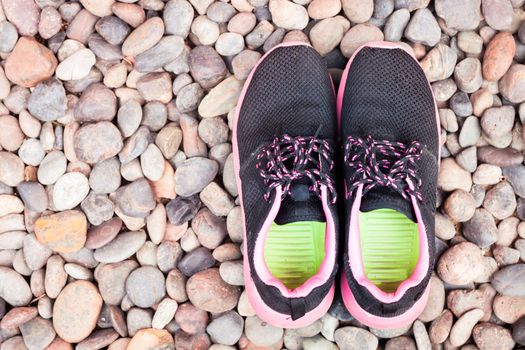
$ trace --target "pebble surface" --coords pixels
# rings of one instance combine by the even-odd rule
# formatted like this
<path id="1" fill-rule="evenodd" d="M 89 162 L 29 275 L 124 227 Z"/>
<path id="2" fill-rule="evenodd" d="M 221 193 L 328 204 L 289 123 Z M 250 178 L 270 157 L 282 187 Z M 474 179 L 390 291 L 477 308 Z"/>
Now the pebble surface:
<path id="1" fill-rule="evenodd" d="M 417 349 L 506 349 L 525 344 L 524 258 L 525 254 L 525 89 L 525 5 L 523 0 L 237 0 L 223 2 L 212 0 L 0 0 L 0 282 L 0 348 L 12 349 L 208 349 Z M 298 41 L 308 43 L 324 58 L 336 82 L 347 60 L 362 43 L 379 40 L 400 41 L 419 61 L 436 97 L 442 138 L 435 227 L 437 254 L 428 304 L 416 322 L 396 330 L 367 329 L 334 306 L 322 319 L 295 331 L 271 326 L 257 317 L 245 294 L 242 255 L 242 216 L 235 179 L 231 139 L 235 108 L 246 79 L 263 54 L 281 42 Z"/>

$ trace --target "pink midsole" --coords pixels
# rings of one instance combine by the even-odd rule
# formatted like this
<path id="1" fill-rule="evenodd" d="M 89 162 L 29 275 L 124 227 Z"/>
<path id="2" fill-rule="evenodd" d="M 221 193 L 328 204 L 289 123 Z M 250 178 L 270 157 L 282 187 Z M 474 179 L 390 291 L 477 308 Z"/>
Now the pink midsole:
<path id="1" fill-rule="evenodd" d="M 240 177 L 240 163 L 237 139 L 237 127 L 240 110 L 249 85 L 258 67 L 271 52 L 279 48 L 302 45 L 311 47 L 309 44 L 301 42 L 285 42 L 274 47 L 266 53 L 252 69 L 245 83 L 237 104 L 233 125 L 233 131 L 232 139 L 234 167 L 236 180 L 242 212 L 244 233 L 244 272 L 246 293 L 252 306 L 260 318 L 273 325 L 288 328 L 296 328 L 305 326 L 314 322 L 325 314 L 331 305 L 335 290 L 335 283 L 332 287 L 327 295 L 319 305 L 299 319 L 294 321 L 289 315 L 279 313 L 267 306 L 258 293 L 251 276 L 246 244 L 247 238 L 244 223 L 245 216 L 242 193 L 242 183 Z"/>
<path id="2" fill-rule="evenodd" d="M 416 320 L 423 311 L 428 301 L 430 290 L 430 283 L 426 288 L 424 293 L 418 301 L 411 308 L 401 315 L 394 317 L 381 317 L 370 314 L 362 308 L 360 306 L 355 299 L 348 285 L 345 273 L 343 271 L 341 278 L 341 285 L 344 304 L 352 316 L 362 323 L 370 327 L 381 329 L 389 329 L 400 328 L 409 324 Z"/>

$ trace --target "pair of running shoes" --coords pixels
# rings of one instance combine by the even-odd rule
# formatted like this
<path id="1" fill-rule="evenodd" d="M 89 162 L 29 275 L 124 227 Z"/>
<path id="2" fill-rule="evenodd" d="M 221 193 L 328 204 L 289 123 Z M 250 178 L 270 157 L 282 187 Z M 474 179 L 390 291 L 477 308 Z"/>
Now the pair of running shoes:
<path id="1" fill-rule="evenodd" d="M 244 275 L 247 295 L 258 316 L 269 324 L 289 328 L 304 327 L 322 317 L 331 306 L 338 285 L 345 305 L 353 317 L 367 326 L 384 329 L 401 327 L 415 320 L 423 311 L 429 295 L 429 283 L 434 263 L 434 220 L 440 150 L 440 131 L 436 105 L 430 85 L 416 59 L 401 44 L 374 42 L 360 47 L 349 60 L 336 92 L 325 62 L 308 44 L 284 43 L 267 52 L 252 71 L 246 82 L 238 103 L 233 128 L 234 165 L 244 220 Z"/>

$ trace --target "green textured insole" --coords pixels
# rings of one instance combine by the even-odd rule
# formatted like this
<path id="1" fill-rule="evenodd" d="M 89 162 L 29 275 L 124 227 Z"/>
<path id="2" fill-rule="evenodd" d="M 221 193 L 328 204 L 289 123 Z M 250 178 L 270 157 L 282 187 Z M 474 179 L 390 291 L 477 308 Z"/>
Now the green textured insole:
<path id="1" fill-rule="evenodd" d="M 325 235 L 326 223 L 320 222 L 307 221 L 305 222 L 295 222 L 282 225 L 272 224 L 266 239 L 265 244 L 264 255 L 266 263 L 271 273 L 283 283 L 288 289 L 293 289 L 301 285 L 308 279 L 316 274 L 325 256 Z"/>
<path id="2" fill-rule="evenodd" d="M 412 274 L 419 258 L 419 241 L 418 226 L 403 214 L 391 209 L 380 209 L 367 212 L 359 213 L 361 249 L 365 273 L 368 279 L 385 292 L 394 292 L 400 284 Z"/>

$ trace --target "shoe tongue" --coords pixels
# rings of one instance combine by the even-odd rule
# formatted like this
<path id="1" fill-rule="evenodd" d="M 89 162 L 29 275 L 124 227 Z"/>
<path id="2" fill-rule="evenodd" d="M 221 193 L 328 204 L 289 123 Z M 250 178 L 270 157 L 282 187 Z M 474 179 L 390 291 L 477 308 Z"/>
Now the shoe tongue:
<path id="1" fill-rule="evenodd" d="M 373 211 L 373 210 L 386 208 L 395 210 L 403 214 L 413 222 L 417 222 L 411 200 L 404 198 L 396 192 L 387 187 L 377 187 L 370 190 L 362 197 L 360 211 L 365 212 Z"/>
<path id="2" fill-rule="evenodd" d="M 304 182 L 299 182 L 292 185 L 291 191 L 291 195 L 286 197 L 281 203 L 280 209 L 274 221 L 279 225 L 302 221 L 316 221 L 320 222 L 325 221 L 325 216 L 321 201 L 317 195 L 309 191 L 308 185 Z"/>

